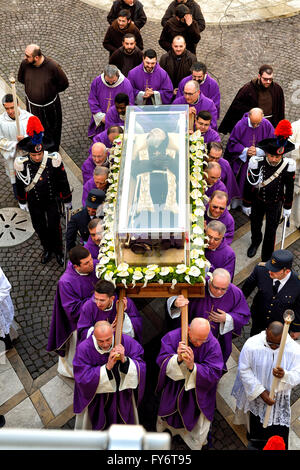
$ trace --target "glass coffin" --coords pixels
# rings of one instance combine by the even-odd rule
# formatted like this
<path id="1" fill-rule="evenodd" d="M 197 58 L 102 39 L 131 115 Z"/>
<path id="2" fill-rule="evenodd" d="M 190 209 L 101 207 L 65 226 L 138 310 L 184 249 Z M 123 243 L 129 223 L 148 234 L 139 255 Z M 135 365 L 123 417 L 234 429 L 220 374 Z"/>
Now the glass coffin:
<path id="1" fill-rule="evenodd" d="M 165 106 L 128 106 L 126 112 L 125 130 L 123 143 L 114 226 L 115 247 L 117 264 L 124 262 L 133 265 L 143 266 L 153 264 L 165 266 L 189 263 L 189 194 L 188 109 L 187 105 Z"/>

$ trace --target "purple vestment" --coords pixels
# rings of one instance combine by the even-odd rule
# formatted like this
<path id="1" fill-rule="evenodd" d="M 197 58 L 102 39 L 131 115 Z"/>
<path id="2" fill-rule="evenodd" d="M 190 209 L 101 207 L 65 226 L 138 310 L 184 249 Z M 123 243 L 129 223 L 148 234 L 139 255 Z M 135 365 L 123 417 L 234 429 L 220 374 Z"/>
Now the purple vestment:
<path id="1" fill-rule="evenodd" d="M 204 134 L 202 134 L 204 141 L 205 144 L 211 142 L 221 142 L 221 139 L 218 132 L 210 127 L 209 128 Z"/>
<path id="2" fill-rule="evenodd" d="M 204 82 L 200 84 L 200 90 L 206 97 L 212 99 L 217 109 L 217 118 L 219 118 L 220 112 L 220 90 L 217 81 L 212 78 L 209 74 L 207 74 Z M 176 97 L 180 97 L 183 96 L 184 87 L 187 82 L 193 79 L 191 74 L 181 80 L 178 86 L 178 89 Z"/>
<path id="3" fill-rule="evenodd" d="M 217 313 L 218 313 L 217 309 L 221 309 L 227 313 L 232 317 L 234 325 L 233 330 L 223 334 L 218 333 L 220 324 L 215 322 L 210 322 L 212 334 L 217 337 L 221 347 L 224 363 L 223 367 L 225 372 L 227 370 L 226 363 L 232 351 L 232 332 L 236 335 L 240 335 L 243 326 L 249 322 L 251 313 L 245 297 L 242 291 L 238 287 L 231 283 L 223 296 L 217 298 L 210 295 L 208 284 L 206 282 L 205 291 L 205 295 L 203 298 L 195 299 L 190 299 L 188 307 L 189 324 L 195 316 L 208 319 L 209 313 L 212 310 Z M 178 327 L 180 321 L 180 317 L 173 320 L 174 322 L 174 328 Z"/>
<path id="4" fill-rule="evenodd" d="M 232 216 L 227 209 L 221 214 L 219 218 L 216 219 L 211 217 L 208 213 L 208 206 L 207 204 L 206 209 L 204 216 L 205 221 L 208 223 L 212 220 L 217 220 L 221 222 L 226 226 L 226 230 L 224 238 L 229 246 L 232 242 L 234 237 L 234 232 L 235 224 L 234 220 Z"/>
<path id="5" fill-rule="evenodd" d="M 98 280 L 95 273 L 95 269 L 88 275 L 79 275 L 69 260 L 66 270 L 58 282 L 55 298 L 51 323 L 48 340 L 47 351 L 56 351 L 59 355 L 64 356 L 65 352 L 62 348 L 72 333 L 77 327 L 77 322 L 79 318 L 80 310 L 83 305 L 93 294 L 95 285 Z M 98 260 L 94 260 L 94 268 L 98 264 Z"/>
<path id="6" fill-rule="evenodd" d="M 95 244 L 91 237 L 90 235 L 87 241 L 84 245 L 85 248 L 88 249 L 93 259 L 99 260 L 98 259 L 99 250 L 100 246 Z"/>
<path id="7" fill-rule="evenodd" d="M 212 264 L 210 270 L 211 272 L 218 268 L 224 268 L 229 272 L 231 276 L 231 280 L 233 280 L 234 274 L 235 269 L 236 257 L 234 250 L 228 245 L 224 239 L 223 239 L 221 243 L 217 249 L 213 250 L 206 248 L 205 251 L 205 256 L 207 260 Z"/>
<path id="8" fill-rule="evenodd" d="M 111 148 L 112 146 L 112 142 L 109 140 L 107 132 L 107 129 L 104 129 L 103 131 L 95 135 L 92 139 L 92 143 L 89 150 L 89 155 L 91 155 L 91 149 L 93 144 L 98 142 L 103 143 L 106 147 L 107 148 Z"/>
<path id="9" fill-rule="evenodd" d="M 189 344 L 194 354 L 195 365 L 197 369 L 196 384 L 196 388 L 191 390 L 185 391 L 184 386 L 184 380 L 175 381 L 169 378 L 166 374 L 167 365 L 172 356 L 177 353 L 178 344 L 181 340 L 181 327 L 166 334 L 161 341 L 161 348 L 156 361 L 160 369 L 157 388 L 157 392 L 161 392 L 161 396 L 158 414 L 161 418 L 166 420 L 169 425 L 177 429 L 185 427 L 188 431 L 192 431 L 198 421 L 201 411 L 209 421 L 213 420 L 215 405 L 217 384 L 220 379 L 222 374 L 223 360 L 221 351 L 218 342 L 210 332 L 208 337 L 208 341 L 199 347 L 195 347 L 191 344 Z"/>
<path id="10" fill-rule="evenodd" d="M 224 156 L 229 162 L 236 177 L 241 196 L 242 197 L 248 168 L 248 164 L 250 157 L 248 157 L 244 163 L 239 157 L 245 149 L 253 145 L 257 147 L 257 143 L 261 140 L 274 137 L 274 128 L 268 119 L 263 118 L 259 126 L 255 128 L 249 126 L 248 117 L 248 113 L 245 113 L 243 117 L 234 127 L 228 140 Z"/>
<path id="11" fill-rule="evenodd" d="M 155 91 L 159 91 L 162 103 L 163 104 L 170 104 L 172 99 L 173 93 L 173 85 L 169 76 L 167 72 L 163 69 L 162 69 L 158 63 L 156 64 L 152 73 L 145 72 L 143 63 L 142 63 L 131 70 L 128 74 L 128 79 L 131 83 L 133 88 L 135 99 L 140 91 L 144 92 L 146 88 L 151 88 Z M 145 104 L 153 104 L 151 100 L 152 99 L 148 99 Z"/>
<path id="12" fill-rule="evenodd" d="M 234 198 L 238 198 L 240 197 L 240 193 L 239 188 L 237 184 L 235 176 L 228 161 L 223 158 L 221 158 L 217 161 L 220 165 L 222 170 L 221 175 L 221 179 L 224 183 L 227 188 L 229 199 L 230 201 Z"/>
<path id="13" fill-rule="evenodd" d="M 205 95 L 201 93 L 197 102 L 197 103 L 193 104 L 189 104 L 189 107 L 195 107 L 196 111 L 196 115 L 201 111 L 208 111 L 212 115 L 211 126 L 213 129 L 217 131 L 217 110 L 215 105 L 213 101 L 205 96 Z M 173 101 L 173 104 L 188 104 L 184 96 L 177 98 Z"/>
<path id="14" fill-rule="evenodd" d="M 116 305 L 117 297 L 115 297 L 111 310 L 106 310 L 104 311 L 98 308 L 92 296 L 92 298 L 88 300 L 82 308 L 80 312 L 80 317 L 78 321 L 77 327 L 78 337 L 78 341 L 82 342 L 81 341 L 86 338 L 87 333 L 90 327 L 94 325 L 97 321 L 104 320 L 108 321 L 110 324 L 114 321 L 117 314 L 117 309 Z M 142 341 L 142 318 L 133 301 L 129 298 L 127 298 L 127 307 L 126 312 L 130 318 L 134 331 L 136 340 L 140 342 Z"/>
<path id="15" fill-rule="evenodd" d="M 95 181 L 93 176 L 87 180 L 84 184 L 83 186 L 82 201 L 82 206 L 85 207 L 86 201 L 89 193 L 91 189 L 95 189 L 96 187 Z"/>
<path id="16" fill-rule="evenodd" d="M 93 160 L 92 155 L 89 155 L 83 163 L 81 167 L 82 174 L 83 180 L 83 185 L 90 179 L 93 177 L 93 173 L 96 166 L 96 165 Z M 109 167 L 109 160 L 107 159 L 101 166 Z"/>
<path id="17" fill-rule="evenodd" d="M 100 379 L 100 367 L 108 362 L 109 353 L 101 354 L 95 348 L 92 335 L 78 345 L 76 351 L 73 362 L 74 377 L 75 381 L 74 396 L 74 413 L 79 414 L 88 406 L 88 411 L 92 424 L 92 430 L 103 430 L 108 428 L 113 424 L 135 424 L 134 413 L 134 409 L 132 404 L 134 389 L 117 390 L 115 393 L 96 393 Z M 125 355 L 131 359 L 136 366 L 139 379 L 139 383 L 136 396 L 136 405 L 139 406 L 144 393 L 145 383 L 146 367 L 143 358 L 143 349 L 139 343 L 132 338 L 123 334 L 121 342 L 125 349 Z M 119 385 L 120 377 L 119 368 L 121 363 L 118 360 L 111 372 Z"/>
<path id="18" fill-rule="evenodd" d="M 119 84 L 111 86 L 108 85 L 103 82 L 104 79 L 103 74 L 100 75 L 93 80 L 91 85 L 90 90 L 88 101 L 90 109 L 93 116 L 99 112 L 106 114 L 109 109 L 114 103 L 115 96 L 119 93 L 126 93 L 129 97 L 129 102 L 132 106 L 134 103 L 134 99 L 133 90 L 129 80 L 120 73 L 120 76 L 118 82 Z M 92 115 L 88 129 L 88 136 L 90 137 L 94 136 L 98 132 L 99 134 L 99 128 L 97 132 L 96 124 Z"/>
<path id="19" fill-rule="evenodd" d="M 106 114 L 105 121 L 105 128 L 106 130 L 111 126 L 113 125 L 124 126 L 124 120 L 122 120 L 117 110 L 115 105 L 112 105 Z"/>
<path id="20" fill-rule="evenodd" d="M 217 190 L 226 192 L 228 195 L 228 191 L 227 188 L 224 183 L 220 180 L 216 181 L 216 183 L 215 183 L 206 189 L 205 194 L 206 196 L 210 198 L 213 192 Z M 228 204 L 230 203 L 230 199 L 228 199 Z"/>

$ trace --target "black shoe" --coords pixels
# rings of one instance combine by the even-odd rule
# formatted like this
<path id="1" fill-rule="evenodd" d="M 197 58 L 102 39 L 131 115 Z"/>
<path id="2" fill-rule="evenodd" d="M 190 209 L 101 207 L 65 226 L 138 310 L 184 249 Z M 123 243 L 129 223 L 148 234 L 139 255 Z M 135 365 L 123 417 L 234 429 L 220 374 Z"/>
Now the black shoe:
<path id="1" fill-rule="evenodd" d="M 250 258 L 254 257 L 257 251 L 258 248 L 259 247 L 251 244 L 247 251 L 247 256 Z"/>
<path id="2" fill-rule="evenodd" d="M 62 267 L 64 266 L 64 257 L 62 253 L 57 253 L 59 254 L 55 254 L 56 258 L 58 264 Z"/>
<path id="3" fill-rule="evenodd" d="M 5 425 L 6 421 L 4 416 L 2 415 L 0 415 L 0 428 L 1 428 Z"/>
<path id="4" fill-rule="evenodd" d="M 6 336 L 5 334 L 4 341 L 6 349 L 7 350 L 9 350 L 13 348 L 14 347 L 9 334 L 7 334 Z"/>
<path id="5" fill-rule="evenodd" d="M 41 263 L 44 264 L 48 263 L 51 259 L 52 257 L 52 253 L 48 251 L 44 251 L 41 258 Z"/>

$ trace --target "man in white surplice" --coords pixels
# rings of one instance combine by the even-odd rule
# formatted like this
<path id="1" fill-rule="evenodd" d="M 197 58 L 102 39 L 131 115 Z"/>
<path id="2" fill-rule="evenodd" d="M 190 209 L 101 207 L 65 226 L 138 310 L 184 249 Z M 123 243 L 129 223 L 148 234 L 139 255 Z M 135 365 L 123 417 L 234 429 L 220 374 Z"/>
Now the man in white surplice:
<path id="1" fill-rule="evenodd" d="M 272 322 L 267 329 L 254 336 L 250 337 L 245 343 L 241 351 L 239 358 L 238 371 L 232 391 L 232 395 L 236 398 L 236 405 L 235 424 L 247 424 L 249 444 L 260 450 L 272 435 L 279 435 L 284 438 L 288 450 L 288 439 L 291 413 L 290 406 L 290 396 L 292 388 L 300 384 L 300 346 L 288 334 L 280 367 L 276 367 L 277 360 L 283 328 L 283 324 L 279 322 Z M 269 396 L 274 376 L 280 378 L 273 401 Z M 267 405 L 272 405 L 268 426 L 263 429 L 263 424 Z"/>
<path id="2" fill-rule="evenodd" d="M 0 114 L 0 153 L 4 159 L 5 171 L 10 180 L 11 184 L 15 188 L 16 179 L 15 178 L 14 161 L 16 156 L 21 156 L 25 153 L 21 150 L 17 150 L 17 145 L 20 140 L 27 136 L 26 130 L 28 121 L 32 114 L 22 109 L 18 108 L 20 129 L 20 135 L 17 135 L 17 128 L 15 116 L 15 112 L 12 94 L 5 94 L 2 99 L 2 103 L 5 109 L 4 113 Z"/>

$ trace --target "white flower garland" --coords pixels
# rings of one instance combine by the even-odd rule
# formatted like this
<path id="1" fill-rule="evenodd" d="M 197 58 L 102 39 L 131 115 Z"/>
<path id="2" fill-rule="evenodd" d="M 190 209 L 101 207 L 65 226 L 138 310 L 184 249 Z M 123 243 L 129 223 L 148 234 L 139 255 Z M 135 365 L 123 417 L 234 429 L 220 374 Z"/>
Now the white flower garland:
<path id="1" fill-rule="evenodd" d="M 138 283 L 146 287 L 148 282 L 161 284 L 168 283 L 174 288 L 177 283 L 187 283 L 192 285 L 198 283 L 205 284 L 205 275 L 210 267 L 209 261 L 205 259 L 204 251 L 206 244 L 206 239 L 204 231 L 204 218 L 205 204 L 207 199 L 205 195 L 206 183 L 203 177 L 203 166 L 207 164 L 204 158 L 206 150 L 200 131 L 196 131 L 189 137 L 190 145 L 189 149 L 190 159 L 190 198 L 191 210 L 190 219 L 191 223 L 190 236 L 190 265 L 180 264 L 176 266 L 160 266 L 152 264 L 145 267 L 135 266 L 130 266 L 126 263 L 116 264 L 114 240 L 113 234 L 114 216 L 118 186 L 118 182 L 123 139 L 122 135 L 115 139 L 110 156 L 111 166 L 108 180 L 110 184 L 106 194 L 105 202 L 108 207 L 105 211 L 104 224 L 105 228 L 101 242 L 98 256 L 99 262 L 96 268 L 97 277 L 111 281 L 116 285 L 122 283 L 125 287 L 134 286 Z"/>

